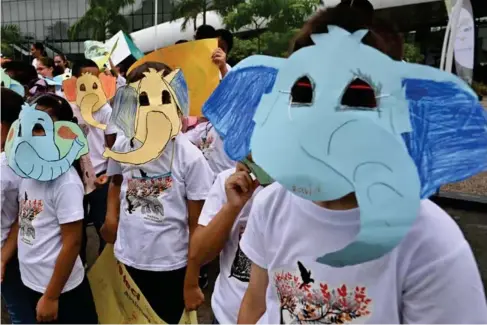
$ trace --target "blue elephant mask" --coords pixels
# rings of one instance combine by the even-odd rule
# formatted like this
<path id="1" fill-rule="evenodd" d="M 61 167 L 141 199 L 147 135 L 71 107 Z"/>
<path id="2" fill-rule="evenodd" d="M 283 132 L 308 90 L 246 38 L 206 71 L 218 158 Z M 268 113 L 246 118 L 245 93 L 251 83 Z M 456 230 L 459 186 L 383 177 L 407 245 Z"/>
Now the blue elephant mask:
<path id="1" fill-rule="evenodd" d="M 429 197 L 442 185 L 463 180 L 487 169 L 487 121 L 476 95 L 467 84 L 455 76 L 431 67 L 395 61 L 384 54 L 360 42 L 368 31 L 361 30 L 352 34 L 338 27 L 329 26 L 329 33 L 311 35 L 315 45 L 303 48 L 284 59 L 253 55 L 239 63 L 224 79 L 203 107 L 203 112 L 223 138 L 226 152 L 234 160 L 241 160 L 251 152 L 254 161 L 274 179 L 290 191 L 306 199 L 317 201 L 336 200 L 354 191 L 360 207 L 361 228 L 354 242 L 342 249 L 318 258 L 318 262 L 336 267 L 362 263 L 379 258 L 392 250 L 408 232 L 417 217 L 420 199 Z"/>
<path id="2" fill-rule="evenodd" d="M 68 171 L 75 160 L 88 153 L 88 142 L 81 128 L 75 123 L 64 121 L 53 122 L 50 116 L 46 112 L 38 110 L 32 105 L 24 104 L 18 120 L 14 122 L 9 131 L 5 147 L 6 154 L 9 165 L 17 175 L 23 178 L 29 178 L 41 181 L 50 181 L 55 179 Z M 34 130 L 43 130 L 44 135 L 35 135 Z"/>

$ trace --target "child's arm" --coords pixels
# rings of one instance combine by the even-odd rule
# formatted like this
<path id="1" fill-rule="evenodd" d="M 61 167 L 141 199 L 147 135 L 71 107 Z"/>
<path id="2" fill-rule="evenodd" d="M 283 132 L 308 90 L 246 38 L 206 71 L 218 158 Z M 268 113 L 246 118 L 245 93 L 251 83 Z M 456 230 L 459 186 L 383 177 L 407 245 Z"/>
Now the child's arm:
<path id="1" fill-rule="evenodd" d="M 3 282 L 6 266 L 10 260 L 14 255 L 17 249 L 17 241 L 19 228 L 18 225 L 18 221 L 15 221 L 12 225 L 9 233 L 7 238 L 4 243 L 3 247 L 1 249 L 1 281 Z"/>
<path id="2" fill-rule="evenodd" d="M 116 134 L 105 134 L 105 143 L 107 148 L 111 149 L 114 144 L 116 140 Z"/>
<path id="3" fill-rule="evenodd" d="M 37 304 L 37 320 L 40 322 L 49 322 L 57 319 L 59 298 L 71 274 L 81 247 L 83 223 L 84 211 L 83 204 L 84 190 L 81 183 L 69 182 L 60 186 L 53 191 L 54 210 L 60 226 L 62 245 L 61 250 L 57 258 L 51 278 L 45 292 Z"/>
<path id="4" fill-rule="evenodd" d="M 266 269 L 264 269 L 253 263 L 251 269 L 250 281 L 248 287 L 241 304 L 238 316 L 237 324 L 256 324 L 265 312 L 266 310 L 266 292 L 268 284 L 268 274 Z"/>
<path id="5" fill-rule="evenodd" d="M 115 243 L 118 226 L 120 210 L 120 199 L 121 185 L 123 181 L 123 176 L 118 174 L 112 176 L 109 186 L 107 201 L 107 210 L 106 214 L 105 221 L 101 229 L 101 234 L 104 240 L 109 243 Z"/>

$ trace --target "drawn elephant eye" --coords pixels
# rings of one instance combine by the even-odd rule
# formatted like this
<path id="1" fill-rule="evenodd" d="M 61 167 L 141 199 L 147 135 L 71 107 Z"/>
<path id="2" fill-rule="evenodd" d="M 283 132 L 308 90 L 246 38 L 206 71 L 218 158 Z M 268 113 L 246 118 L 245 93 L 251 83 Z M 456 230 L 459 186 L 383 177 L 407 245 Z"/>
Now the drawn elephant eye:
<path id="1" fill-rule="evenodd" d="M 167 90 L 163 90 L 162 93 L 162 104 L 170 104 L 171 102 L 171 98 L 170 94 Z"/>
<path id="2" fill-rule="evenodd" d="M 291 105 L 308 105 L 312 104 L 313 99 L 314 87 L 313 83 L 311 81 L 308 76 L 303 76 L 296 81 L 293 86 L 291 90 Z"/>
<path id="3" fill-rule="evenodd" d="M 145 92 L 141 92 L 139 95 L 139 106 L 148 106 L 150 105 L 147 93 Z"/>
<path id="4" fill-rule="evenodd" d="M 80 91 L 86 91 L 86 87 L 85 84 L 81 84 L 80 87 Z"/>
<path id="5" fill-rule="evenodd" d="M 342 97 L 341 105 L 348 108 L 367 109 L 375 109 L 377 106 L 376 96 L 374 88 L 365 81 L 359 78 L 356 78 L 348 85 Z"/>
<path id="6" fill-rule="evenodd" d="M 37 123 L 36 123 L 33 128 L 32 131 L 32 136 L 45 136 L 45 130 L 41 124 Z"/>
<path id="7" fill-rule="evenodd" d="M 92 88 L 94 90 L 98 89 L 98 84 L 97 86 L 96 82 L 94 82 Z"/>

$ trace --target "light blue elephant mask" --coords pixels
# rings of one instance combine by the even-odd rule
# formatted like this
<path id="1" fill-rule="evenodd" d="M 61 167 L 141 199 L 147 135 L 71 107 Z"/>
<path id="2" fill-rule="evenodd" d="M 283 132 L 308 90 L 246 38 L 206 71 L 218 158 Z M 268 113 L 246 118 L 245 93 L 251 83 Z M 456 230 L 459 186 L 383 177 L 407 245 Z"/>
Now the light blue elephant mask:
<path id="1" fill-rule="evenodd" d="M 54 122 L 46 112 L 38 110 L 32 105 L 24 104 L 18 120 L 14 122 L 9 131 L 5 147 L 6 154 L 9 165 L 17 175 L 23 178 L 29 178 L 41 181 L 50 181 L 55 179 L 68 171 L 75 160 L 88 153 L 88 142 L 81 128 L 75 123 L 64 121 L 60 121 Z M 34 129 L 39 130 L 44 130 L 45 136 L 34 135 Z"/>
<path id="2" fill-rule="evenodd" d="M 262 56 L 252 56 L 239 63 L 224 79 L 203 107 L 203 112 L 223 138 L 226 152 L 234 160 L 243 160 L 251 150 L 254 161 L 274 179 L 290 191 L 306 199 L 317 201 L 336 200 L 354 191 L 360 207 L 361 229 L 354 241 L 343 249 L 317 258 L 318 262 L 337 267 L 362 263 L 379 258 L 393 249 L 409 231 L 418 214 L 420 199 L 430 197 L 441 185 L 462 180 L 487 169 L 487 122 L 476 94 L 459 78 L 431 67 L 394 61 L 379 51 L 360 42 L 368 31 L 358 31 L 352 34 L 338 27 L 330 26 L 329 33 L 311 35 L 315 45 L 303 48 L 285 59 Z M 345 93 L 357 82 L 372 91 L 375 105 L 353 106 L 342 103 Z M 291 91 L 305 76 L 311 87 L 310 103 L 296 102 Z"/>
<path id="3" fill-rule="evenodd" d="M 10 77 L 5 71 L 2 67 L 0 70 L 0 80 L 3 88 L 4 87 L 10 89 L 14 91 L 24 98 L 25 95 L 25 90 L 23 86 L 18 82 Z"/>

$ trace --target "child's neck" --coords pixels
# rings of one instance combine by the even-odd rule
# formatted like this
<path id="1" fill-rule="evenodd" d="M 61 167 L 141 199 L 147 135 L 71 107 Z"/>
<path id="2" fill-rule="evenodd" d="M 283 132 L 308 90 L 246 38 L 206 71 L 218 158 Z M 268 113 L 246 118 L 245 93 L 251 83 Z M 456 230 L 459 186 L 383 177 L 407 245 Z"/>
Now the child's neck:
<path id="1" fill-rule="evenodd" d="M 356 198 L 355 193 L 350 193 L 343 197 L 336 200 L 328 201 L 314 201 L 315 204 L 324 208 L 331 210 L 348 210 L 353 209 L 358 207 L 358 203 Z"/>

